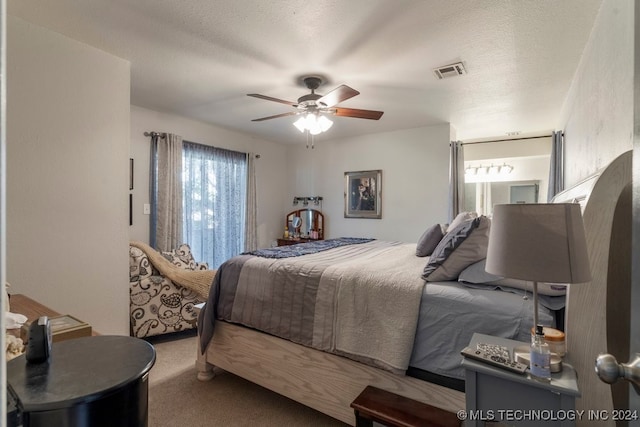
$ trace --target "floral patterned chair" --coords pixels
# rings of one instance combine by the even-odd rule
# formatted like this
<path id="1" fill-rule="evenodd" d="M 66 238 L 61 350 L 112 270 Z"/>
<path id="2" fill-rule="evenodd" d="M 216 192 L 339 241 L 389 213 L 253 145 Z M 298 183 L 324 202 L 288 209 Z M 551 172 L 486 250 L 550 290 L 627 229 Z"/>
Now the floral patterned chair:
<path id="1" fill-rule="evenodd" d="M 204 302 L 202 295 L 188 288 L 176 284 L 162 275 L 152 263 L 146 253 L 138 247 L 130 245 L 130 330 L 131 336 L 140 338 L 197 328 L 197 312 L 194 308 L 195 304 Z M 181 269 L 193 271 L 209 269 L 207 263 L 197 263 L 194 259 L 190 248 L 187 244 L 183 244 L 171 252 L 162 252 L 163 256 L 175 266 Z"/>

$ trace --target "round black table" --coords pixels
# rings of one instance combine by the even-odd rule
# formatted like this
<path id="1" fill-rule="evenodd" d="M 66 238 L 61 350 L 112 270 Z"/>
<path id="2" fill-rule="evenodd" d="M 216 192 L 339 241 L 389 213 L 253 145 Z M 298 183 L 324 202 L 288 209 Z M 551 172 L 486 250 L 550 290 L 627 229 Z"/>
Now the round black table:
<path id="1" fill-rule="evenodd" d="M 95 427 L 132 427 L 147 426 L 148 410 L 148 373 L 155 362 L 155 349 L 147 341 L 127 336 L 94 336 L 67 340 L 53 344 L 49 363 L 28 364 L 24 355 L 11 360 L 7 364 L 7 384 L 19 402 L 24 427 L 90 426 Z"/>

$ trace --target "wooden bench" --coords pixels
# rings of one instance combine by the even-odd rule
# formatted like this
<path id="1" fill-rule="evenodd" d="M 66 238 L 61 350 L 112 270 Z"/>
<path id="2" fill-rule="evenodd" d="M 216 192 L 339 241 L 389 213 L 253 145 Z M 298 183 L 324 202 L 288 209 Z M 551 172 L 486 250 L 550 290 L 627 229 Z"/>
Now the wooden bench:
<path id="1" fill-rule="evenodd" d="M 371 386 L 367 386 L 363 391 L 350 405 L 354 409 L 356 420 L 356 427 L 371 427 L 374 421 L 388 426 L 399 427 L 461 427 L 461 422 L 455 414 L 436 407 Z"/>

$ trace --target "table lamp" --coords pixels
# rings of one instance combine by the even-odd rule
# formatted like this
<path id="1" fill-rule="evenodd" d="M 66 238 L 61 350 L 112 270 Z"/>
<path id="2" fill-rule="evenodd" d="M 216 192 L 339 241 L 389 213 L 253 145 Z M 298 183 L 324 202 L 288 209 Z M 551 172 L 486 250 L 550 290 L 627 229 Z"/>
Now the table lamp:
<path id="1" fill-rule="evenodd" d="M 494 206 L 485 268 L 488 273 L 509 278 L 533 282 L 534 328 L 538 325 L 538 282 L 559 283 L 569 284 L 589 282 L 591 278 L 590 266 L 580 205 L 571 203 L 559 204 L 507 204 Z"/>

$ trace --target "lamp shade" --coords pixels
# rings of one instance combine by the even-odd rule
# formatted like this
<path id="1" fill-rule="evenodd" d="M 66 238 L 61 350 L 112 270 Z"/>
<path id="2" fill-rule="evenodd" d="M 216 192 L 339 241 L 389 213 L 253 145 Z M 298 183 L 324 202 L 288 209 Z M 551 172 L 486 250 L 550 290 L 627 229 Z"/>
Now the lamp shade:
<path id="1" fill-rule="evenodd" d="M 582 283 L 591 281 L 590 266 L 581 211 L 579 204 L 507 204 L 494 206 L 485 269 L 489 273 L 509 278 L 539 282 L 562 283 Z"/>

